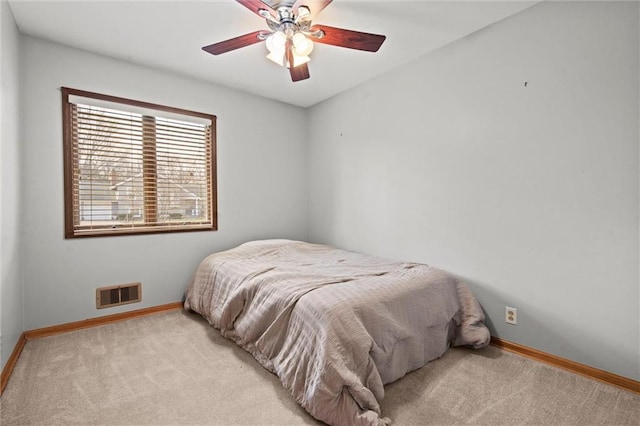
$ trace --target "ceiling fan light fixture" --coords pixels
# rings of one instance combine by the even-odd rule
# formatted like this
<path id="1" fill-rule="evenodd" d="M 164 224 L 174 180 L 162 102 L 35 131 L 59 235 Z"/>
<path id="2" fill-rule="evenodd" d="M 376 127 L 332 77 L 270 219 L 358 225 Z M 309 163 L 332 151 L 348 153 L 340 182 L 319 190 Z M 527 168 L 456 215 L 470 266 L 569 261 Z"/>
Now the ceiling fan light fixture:
<path id="1" fill-rule="evenodd" d="M 287 68 L 291 68 L 289 62 L 286 58 L 284 51 L 275 51 L 270 53 L 265 57 L 280 66 Z M 299 66 L 309 62 L 311 57 L 304 55 L 297 55 L 293 54 L 293 67 Z"/>
<path id="2" fill-rule="evenodd" d="M 296 32 L 292 34 L 292 30 L 287 33 L 283 31 L 276 31 L 266 38 L 266 46 L 269 52 L 266 58 L 283 67 L 290 68 L 291 66 L 287 57 L 287 49 L 290 49 L 293 57 L 293 67 L 297 67 L 310 61 L 309 55 L 313 49 L 313 42 L 301 32 Z"/>
<path id="3" fill-rule="evenodd" d="M 266 56 L 267 58 L 280 66 L 284 67 L 285 66 L 284 55 L 284 50 L 283 50 L 279 52 L 272 52 L 270 53 Z"/>
<path id="4" fill-rule="evenodd" d="M 287 38 L 284 32 L 280 31 L 276 31 L 266 38 L 266 46 L 270 53 L 277 52 L 284 52 L 286 40 Z"/>
<path id="5" fill-rule="evenodd" d="M 294 47 L 294 54 L 298 56 L 308 56 L 312 51 L 314 46 L 312 41 L 308 38 L 301 32 L 296 32 L 292 38 L 293 43 Z"/>

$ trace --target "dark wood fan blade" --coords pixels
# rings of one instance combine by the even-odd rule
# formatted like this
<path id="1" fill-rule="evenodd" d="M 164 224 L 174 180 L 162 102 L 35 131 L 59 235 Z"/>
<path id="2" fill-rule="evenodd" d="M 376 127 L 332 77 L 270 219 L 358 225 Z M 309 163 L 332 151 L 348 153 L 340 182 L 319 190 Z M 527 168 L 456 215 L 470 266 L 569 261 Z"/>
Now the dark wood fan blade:
<path id="1" fill-rule="evenodd" d="M 263 41 L 257 36 L 264 31 L 256 31 L 251 33 L 220 42 L 209 45 L 202 48 L 205 51 L 212 54 L 217 55 L 231 51 L 254 44 Z"/>
<path id="2" fill-rule="evenodd" d="M 312 31 L 320 29 L 324 32 L 324 36 L 320 38 L 313 37 L 312 39 L 314 42 L 332 45 L 347 48 L 372 52 L 377 52 L 385 40 L 387 36 L 349 30 L 322 25 L 314 25 L 311 29 Z"/>
<path id="3" fill-rule="evenodd" d="M 261 9 L 269 10 L 269 5 L 264 2 L 260 0 L 236 0 L 236 1 L 250 10 L 259 16 L 260 16 L 259 11 Z"/>
<path id="4" fill-rule="evenodd" d="M 284 1 L 280 0 L 260 0 L 260 1 L 268 6 L 275 11 L 276 10 L 280 7 L 283 6 L 290 6 L 293 2 L 293 0 Z"/>
<path id="5" fill-rule="evenodd" d="M 293 6 L 293 10 L 297 13 L 298 7 L 304 5 L 308 7 L 311 13 L 311 17 L 314 19 L 320 12 L 330 4 L 331 4 L 333 0 L 297 0 Z"/>
<path id="6" fill-rule="evenodd" d="M 306 62 L 305 63 L 293 68 L 294 59 L 293 50 L 293 46 L 291 40 L 287 40 L 285 47 L 286 51 L 286 59 L 289 64 L 289 68 L 291 77 L 293 82 L 295 82 L 306 79 L 310 78 L 309 70 Z"/>
<path id="7" fill-rule="evenodd" d="M 308 66 L 308 65 L 309 64 L 305 63 L 296 67 L 292 67 L 288 70 L 290 70 L 290 74 L 293 82 L 301 81 L 302 80 L 309 79 L 310 77 Z"/>

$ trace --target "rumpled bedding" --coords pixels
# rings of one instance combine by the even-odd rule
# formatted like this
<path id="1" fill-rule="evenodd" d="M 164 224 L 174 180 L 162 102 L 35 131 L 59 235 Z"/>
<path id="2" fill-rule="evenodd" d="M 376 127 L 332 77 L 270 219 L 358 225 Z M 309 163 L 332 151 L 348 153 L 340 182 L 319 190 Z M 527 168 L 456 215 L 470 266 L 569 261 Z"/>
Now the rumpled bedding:
<path id="1" fill-rule="evenodd" d="M 200 314 L 224 335 L 248 351 L 266 368 L 277 375 L 284 386 L 313 417 L 331 425 L 385 425 L 391 422 L 379 410 L 385 385 L 443 355 L 450 345 L 465 345 L 477 348 L 487 346 L 490 337 L 480 305 L 465 285 L 449 274 L 425 264 L 391 261 L 322 245 L 288 240 L 266 240 L 246 243 L 232 249 L 210 255 L 200 264 L 186 293 L 185 307 Z"/>

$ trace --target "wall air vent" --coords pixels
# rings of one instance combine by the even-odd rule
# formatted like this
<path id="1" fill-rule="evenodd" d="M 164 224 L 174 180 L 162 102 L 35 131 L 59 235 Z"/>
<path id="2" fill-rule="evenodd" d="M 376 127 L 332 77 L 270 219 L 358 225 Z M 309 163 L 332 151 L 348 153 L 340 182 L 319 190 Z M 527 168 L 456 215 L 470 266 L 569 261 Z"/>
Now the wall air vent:
<path id="1" fill-rule="evenodd" d="M 96 291 L 96 307 L 99 309 L 126 304 L 130 303 L 141 302 L 141 282 L 136 283 L 122 284 L 121 285 L 97 288 Z"/>

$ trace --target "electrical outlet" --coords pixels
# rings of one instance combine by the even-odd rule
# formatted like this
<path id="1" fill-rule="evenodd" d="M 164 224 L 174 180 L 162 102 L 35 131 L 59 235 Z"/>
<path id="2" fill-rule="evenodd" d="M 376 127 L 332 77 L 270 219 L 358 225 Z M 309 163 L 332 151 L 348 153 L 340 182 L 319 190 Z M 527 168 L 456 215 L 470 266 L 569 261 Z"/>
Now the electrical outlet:
<path id="1" fill-rule="evenodd" d="M 505 310 L 505 322 L 509 324 L 516 325 L 517 325 L 517 309 L 515 308 L 509 307 L 507 306 Z"/>

